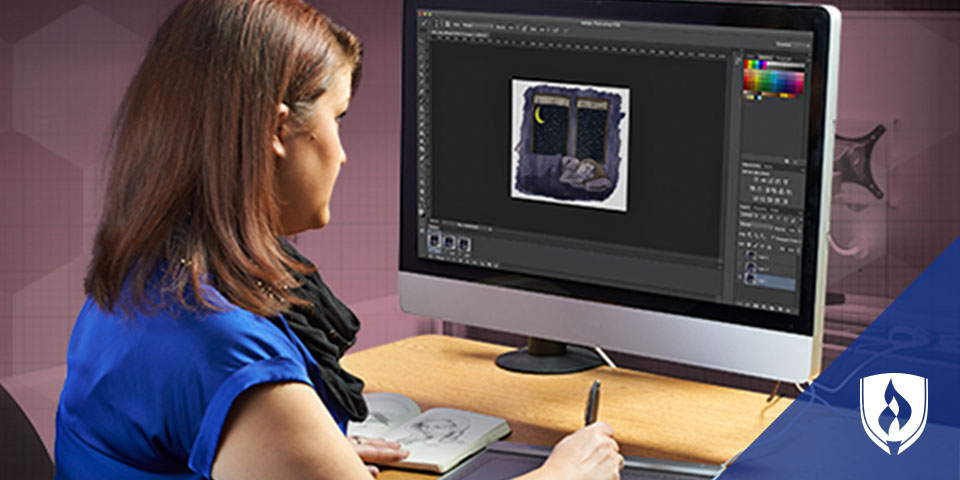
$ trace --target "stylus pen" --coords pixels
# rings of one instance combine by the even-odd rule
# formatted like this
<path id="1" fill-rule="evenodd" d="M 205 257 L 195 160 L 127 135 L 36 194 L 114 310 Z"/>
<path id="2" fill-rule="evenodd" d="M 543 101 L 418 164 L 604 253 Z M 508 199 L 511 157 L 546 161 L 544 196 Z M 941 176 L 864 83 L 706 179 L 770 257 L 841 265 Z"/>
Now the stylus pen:
<path id="1" fill-rule="evenodd" d="M 597 421 L 599 405 L 600 387 L 600 383 L 597 379 L 590 389 L 587 402 L 585 416 L 585 424 L 588 426 Z"/>

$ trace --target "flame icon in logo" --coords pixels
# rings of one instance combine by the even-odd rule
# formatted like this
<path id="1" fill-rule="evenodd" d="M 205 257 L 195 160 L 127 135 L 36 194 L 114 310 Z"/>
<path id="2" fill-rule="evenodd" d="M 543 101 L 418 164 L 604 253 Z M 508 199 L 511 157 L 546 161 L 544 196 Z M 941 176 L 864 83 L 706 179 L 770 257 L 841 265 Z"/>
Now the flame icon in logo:
<path id="1" fill-rule="evenodd" d="M 881 413 L 878 422 L 882 429 L 890 436 L 896 435 L 899 431 L 901 426 L 906 425 L 909 421 L 912 410 L 908 402 L 896 391 L 892 378 L 888 383 L 884 396 L 887 406 Z"/>
<path id="2" fill-rule="evenodd" d="M 862 378 L 860 382 L 861 397 L 860 402 L 862 424 L 869 438 L 889 455 L 896 455 L 903 452 L 919 438 L 926 424 L 927 416 L 928 380 L 922 377 L 908 374 L 887 373 Z"/>

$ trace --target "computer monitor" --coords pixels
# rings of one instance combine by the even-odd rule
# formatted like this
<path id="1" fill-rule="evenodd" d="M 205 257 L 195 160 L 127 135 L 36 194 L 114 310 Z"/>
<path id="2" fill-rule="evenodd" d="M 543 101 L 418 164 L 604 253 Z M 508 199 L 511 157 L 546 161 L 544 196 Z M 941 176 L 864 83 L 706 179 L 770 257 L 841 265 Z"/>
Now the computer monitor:
<path id="1" fill-rule="evenodd" d="M 837 9 L 828 6 L 608 0 L 405 0 L 404 11 L 400 256 L 399 289 L 401 307 L 410 313 L 531 336 L 779 380 L 801 381 L 819 373 L 821 348 L 840 19 Z"/>

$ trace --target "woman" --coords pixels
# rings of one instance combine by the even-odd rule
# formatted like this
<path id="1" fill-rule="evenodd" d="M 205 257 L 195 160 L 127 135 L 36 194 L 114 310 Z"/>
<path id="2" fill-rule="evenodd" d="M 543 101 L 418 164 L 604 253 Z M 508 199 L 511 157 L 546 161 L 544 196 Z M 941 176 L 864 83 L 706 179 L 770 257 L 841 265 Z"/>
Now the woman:
<path id="1" fill-rule="evenodd" d="M 57 416 L 57 478 L 185 479 L 190 478 L 352 479 L 368 477 L 377 470 L 363 464 L 401 459 L 407 454 L 397 445 L 378 440 L 346 438 L 345 421 L 366 416 L 361 382 L 340 368 L 338 359 L 352 343 L 359 325 L 353 314 L 324 287 L 313 266 L 280 237 L 323 226 L 330 220 L 329 200 L 345 156 L 337 128 L 359 80 L 361 49 L 354 36 L 298 0 L 186 0 L 161 26 L 124 98 L 118 117 L 105 205 L 86 282 L 87 301 L 76 322 L 68 352 L 68 371 Z M 609 426 L 597 424 L 561 440 L 544 466 L 528 478 L 616 478 L 621 461 Z"/>

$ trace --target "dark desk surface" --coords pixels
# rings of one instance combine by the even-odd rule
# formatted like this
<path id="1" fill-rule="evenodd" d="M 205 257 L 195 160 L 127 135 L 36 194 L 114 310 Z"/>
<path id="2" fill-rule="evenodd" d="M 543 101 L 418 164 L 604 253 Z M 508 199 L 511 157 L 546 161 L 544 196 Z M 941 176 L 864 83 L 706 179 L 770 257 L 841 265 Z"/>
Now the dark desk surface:
<path id="1" fill-rule="evenodd" d="M 469 410 L 506 419 L 514 432 L 505 440 L 552 446 L 565 435 L 582 426 L 587 393 L 594 380 L 600 380 L 602 389 L 599 419 L 613 426 L 623 454 L 714 464 L 719 464 L 747 446 L 790 404 L 790 399 L 780 399 L 768 404 L 764 394 L 727 388 L 623 369 L 601 367 L 590 371 L 563 375 L 537 376 L 508 372 L 495 367 L 494 358 L 509 348 L 451 337 L 425 334 L 345 356 L 342 361 L 344 368 L 366 380 L 368 392 L 396 392 L 412 398 L 424 410 L 439 406 Z M 433 478 L 437 476 L 394 470 L 382 472 L 380 479 Z"/>

